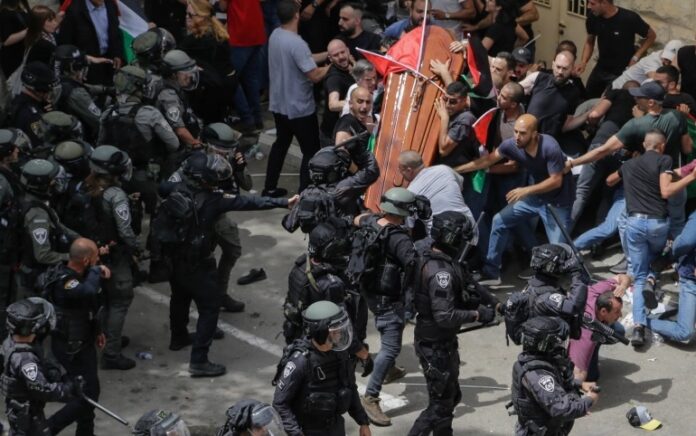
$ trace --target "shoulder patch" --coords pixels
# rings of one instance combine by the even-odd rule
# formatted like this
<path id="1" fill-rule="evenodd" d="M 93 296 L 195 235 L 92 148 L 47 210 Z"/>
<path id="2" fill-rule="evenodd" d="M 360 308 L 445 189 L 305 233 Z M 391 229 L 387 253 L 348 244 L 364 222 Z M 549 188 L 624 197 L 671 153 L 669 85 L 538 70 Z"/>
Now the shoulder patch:
<path id="1" fill-rule="evenodd" d="M 28 363 L 22 366 L 21 370 L 25 377 L 31 381 L 35 381 L 38 375 L 38 369 L 36 364 L 32 362 L 33 363 Z"/>
<path id="2" fill-rule="evenodd" d="M 554 392 L 555 388 L 555 384 L 554 380 L 551 376 L 547 375 L 545 375 L 540 378 L 538 382 L 539 386 L 549 393 Z"/>
<path id="3" fill-rule="evenodd" d="M 287 378 L 295 371 L 296 367 L 295 363 L 293 362 L 288 362 L 285 367 L 283 371 L 283 379 Z"/>
<path id="4" fill-rule="evenodd" d="M 74 279 L 72 279 L 70 280 L 64 284 L 64 289 L 68 290 L 73 289 L 75 289 L 80 284 L 78 280 Z"/>
<path id="5" fill-rule="evenodd" d="M 554 293 L 549 296 L 549 300 L 553 302 L 559 307 L 562 305 L 563 301 L 563 295 L 559 293 Z"/>
<path id="6" fill-rule="evenodd" d="M 438 283 L 438 284 L 441 288 L 445 288 L 448 287 L 451 279 L 451 276 L 449 272 L 445 271 L 441 271 L 437 273 L 436 274 L 436 279 Z"/>
<path id="7" fill-rule="evenodd" d="M 98 108 L 94 102 L 91 102 L 87 108 L 89 112 L 96 116 L 101 116 L 101 110 Z"/>
<path id="8" fill-rule="evenodd" d="M 42 245 L 46 243 L 48 236 L 48 230 L 45 228 L 37 228 L 32 231 L 32 235 L 35 241 L 40 245 Z"/>
<path id="9" fill-rule="evenodd" d="M 169 107 L 166 111 L 167 118 L 173 122 L 177 122 L 180 120 L 181 114 L 179 107 L 175 105 Z"/>
<path id="10" fill-rule="evenodd" d="M 122 203 L 115 208 L 115 212 L 119 218 L 120 218 L 124 221 L 128 221 L 130 217 L 130 212 L 129 205 L 126 203 Z"/>

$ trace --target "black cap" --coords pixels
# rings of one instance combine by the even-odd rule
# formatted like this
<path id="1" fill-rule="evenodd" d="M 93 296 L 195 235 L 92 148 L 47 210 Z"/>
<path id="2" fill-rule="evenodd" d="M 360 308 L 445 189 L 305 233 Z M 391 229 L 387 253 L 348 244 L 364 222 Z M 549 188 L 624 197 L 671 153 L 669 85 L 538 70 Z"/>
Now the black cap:
<path id="1" fill-rule="evenodd" d="M 641 85 L 640 87 L 636 88 L 629 89 L 629 93 L 633 96 L 639 98 L 645 98 L 654 100 L 658 102 L 662 102 L 666 93 L 665 89 L 656 81 L 651 81 Z"/>
<path id="2" fill-rule="evenodd" d="M 526 65 L 531 64 L 533 61 L 532 53 L 527 48 L 523 47 L 519 47 L 512 52 L 512 56 L 516 62 Z"/>

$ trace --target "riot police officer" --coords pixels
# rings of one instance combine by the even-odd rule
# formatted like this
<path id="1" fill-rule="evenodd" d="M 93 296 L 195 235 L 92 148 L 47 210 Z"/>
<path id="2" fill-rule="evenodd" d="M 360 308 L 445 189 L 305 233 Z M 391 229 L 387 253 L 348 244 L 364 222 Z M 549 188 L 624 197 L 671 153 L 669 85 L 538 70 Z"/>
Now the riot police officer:
<path id="1" fill-rule="evenodd" d="M 132 179 L 123 185 L 128 193 L 139 192 L 148 213 L 153 213 L 157 203 L 157 187 L 162 169 L 167 175 L 172 171 L 165 169 L 174 165 L 169 162 L 179 147 L 179 141 L 168 122 L 157 108 L 145 102 L 152 98 L 148 75 L 143 69 L 130 65 L 119 69 L 114 76 L 114 84 L 117 94 L 117 102 L 105 110 L 100 121 L 99 144 L 109 144 L 127 152 L 132 161 L 134 171 Z"/>
<path id="2" fill-rule="evenodd" d="M 102 112 L 95 102 L 85 82 L 89 66 L 85 55 L 75 45 L 58 45 L 54 51 L 53 58 L 55 71 L 58 72 L 61 86 L 61 93 L 56 105 L 58 110 L 72 114 L 78 118 L 87 131 L 87 137 L 91 140 L 95 140 L 99 127 L 99 120 Z"/>
<path id="3" fill-rule="evenodd" d="M 141 68 L 153 74 L 160 75 L 160 73 L 162 59 L 167 52 L 176 48 L 176 41 L 173 35 L 167 30 L 159 27 L 149 29 L 136 37 L 132 43 L 132 48 L 136 57 L 136 64 Z"/>
<path id="4" fill-rule="evenodd" d="M 581 323 L 587 297 L 587 284 L 589 280 L 581 267 L 579 259 L 574 255 L 570 247 L 565 244 L 544 244 L 533 248 L 530 266 L 534 273 L 527 286 L 523 291 L 513 293 L 505 304 L 505 315 L 506 333 L 515 344 L 520 345 L 520 333 L 517 329 L 521 323 L 534 316 L 561 316 L 570 326 L 570 337 L 577 340 L 581 333 Z M 560 279 L 568 275 L 571 277 L 570 291 L 566 292 L 560 285 Z"/>
<path id="5" fill-rule="evenodd" d="M 232 436 L 259 435 L 288 436 L 283 427 L 282 421 L 278 413 L 271 405 L 251 399 L 244 399 L 239 401 L 226 411 L 226 422 L 218 431 L 215 436 Z"/>
<path id="6" fill-rule="evenodd" d="M 242 133 L 236 132 L 224 123 L 213 123 L 206 126 L 201 133 L 201 140 L 207 149 L 208 153 L 215 153 L 226 159 L 231 165 L 233 173 L 226 186 L 221 184 L 220 188 L 229 193 L 237 195 L 241 189 L 249 191 L 252 187 L 251 177 L 247 171 L 247 165 L 244 155 L 239 148 L 239 139 Z M 233 220 L 230 211 L 220 216 L 214 225 L 216 240 L 222 252 L 218 262 L 218 285 L 222 294 L 221 305 L 222 309 L 231 312 L 242 312 L 245 307 L 244 303 L 233 298 L 227 293 L 231 271 L 242 252 L 241 242 L 239 236 L 238 224 Z"/>
<path id="7" fill-rule="evenodd" d="M 51 434 L 43 411 L 45 403 L 51 401 L 59 401 L 64 402 L 81 395 L 81 382 L 56 382 L 47 380 L 40 347 L 34 342 L 39 338 L 48 334 L 55 322 L 55 314 L 50 303 L 38 297 L 33 297 L 12 303 L 7 310 L 7 328 L 10 335 L 2 344 L 3 371 L 0 381 L 0 388 L 5 398 L 7 416 L 10 426 L 10 435 L 38 435 Z"/>
<path id="8" fill-rule="evenodd" d="M 20 245 L 20 230 L 22 215 L 21 197 L 24 192 L 19 178 L 13 170 L 14 165 L 18 162 L 19 151 L 17 129 L 0 129 L 0 337 L 6 337 L 5 326 L 5 309 L 13 299 L 15 288 L 15 268 L 20 259 L 19 255 Z"/>
<path id="9" fill-rule="evenodd" d="M 31 151 L 33 158 L 49 159 L 52 153 L 54 148 L 58 143 L 70 140 L 74 140 L 81 141 L 84 136 L 83 128 L 81 123 L 78 118 L 70 114 L 60 111 L 54 110 L 41 115 L 40 126 L 41 138 L 44 142 L 39 146 L 34 146 Z"/>
<path id="10" fill-rule="evenodd" d="M 89 155 L 92 151 L 92 146 L 83 141 L 65 141 L 58 144 L 53 151 L 53 161 L 57 162 L 65 171 L 61 178 L 56 182 L 64 186 L 60 188 L 61 194 L 51 198 L 51 204 L 61 220 L 66 226 L 80 233 L 84 227 L 82 224 L 85 219 L 84 212 L 85 204 L 75 201 L 77 193 L 82 189 L 84 180 L 90 174 L 89 163 Z"/>
<path id="11" fill-rule="evenodd" d="M 161 69 L 164 81 L 163 88 L 157 96 L 157 106 L 164 115 L 178 137 L 181 144 L 190 148 L 199 148 L 201 143 L 198 138 L 201 128 L 201 122 L 193 112 L 185 92 L 193 90 L 198 86 L 199 72 L 196 62 L 183 51 L 175 49 L 166 53 L 162 58 Z"/>
<path id="12" fill-rule="evenodd" d="M 336 185 L 336 197 L 341 209 L 347 214 L 354 215 L 363 209 L 361 198 L 369 186 L 379 178 L 380 170 L 374 153 L 370 152 L 367 147 L 367 143 L 369 139 L 369 135 L 363 134 L 352 137 L 348 140 L 338 144 L 334 147 L 336 153 L 347 156 L 350 162 L 347 173 Z"/>
<path id="13" fill-rule="evenodd" d="M 371 421 L 377 425 L 387 426 L 391 424 L 389 417 L 384 414 L 379 404 L 379 395 L 382 385 L 390 372 L 389 379 L 393 380 L 404 376 L 406 371 L 395 366 L 395 360 L 401 350 L 403 328 L 405 323 L 405 285 L 411 282 L 411 276 L 416 257 L 414 244 L 404 226 L 406 218 L 413 215 L 416 205 L 416 196 L 404 188 L 392 188 L 382 195 L 380 206 L 381 214 L 364 214 L 356 217 L 354 223 L 359 229 L 353 244 L 353 252 L 349 263 L 348 274 L 360 287 L 361 293 L 365 296 L 370 311 L 374 314 L 376 327 L 380 334 L 381 348 L 374 360 L 374 369 L 369 380 L 365 395 L 360 398 Z"/>
<path id="14" fill-rule="evenodd" d="M 432 246 L 424 251 L 419 267 L 420 275 L 415 287 L 415 307 L 418 313 L 414 346 L 427 383 L 429 398 L 428 407 L 419 415 L 409 433 L 410 436 L 452 434 L 453 410 L 462 398 L 458 380 L 460 363 L 457 334 L 462 324 L 478 321 L 484 324 L 491 322 L 495 316 L 495 306 L 499 303 L 491 294 L 480 288 L 466 275 L 457 261 L 458 252 L 474 235 L 472 223 L 466 215 L 457 212 L 449 211 L 434 216 L 431 229 Z"/>
<path id="15" fill-rule="evenodd" d="M 21 264 L 19 270 L 18 290 L 21 296 L 31 296 L 36 294 L 35 286 L 37 277 L 49 267 L 68 260 L 68 251 L 70 243 L 80 235 L 62 224 L 56 212 L 48 205 L 48 201 L 54 192 L 55 179 L 60 169 L 59 165 L 43 159 L 32 159 L 22 167 L 20 179 L 24 188 L 25 193 L 22 203 L 22 221 L 23 229 L 22 233 Z"/>
<path id="16" fill-rule="evenodd" d="M 129 307 L 134 297 L 132 267 L 133 257 L 140 255 L 140 247 L 132 226 L 132 215 L 128 196 L 121 187 L 121 181 L 130 179 L 132 168 L 129 156 L 123 151 L 109 145 L 103 145 L 94 149 L 90 156 L 90 167 L 92 172 L 85 182 L 85 188 L 89 195 L 100 201 L 95 209 L 96 229 L 83 235 L 95 241 L 99 246 L 108 245 L 110 254 L 104 259 L 111 272 L 112 278 L 104 285 L 107 302 L 105 320 L 106 343 L 102 358 L 102 369 L 112 369 L 127 370 L 135 367 L 135 361 L 121 354 L 123 328 Z"/>
<path id="17" fill-rule="evenodd" d="M 587 392 L 580 396 L 573 374 L 573 364 L 567 356 L 565 342 L 569 336 L 569 327 L 566 322 L 557 317 L 540 316 L 532 318 L 521 325 L 522 351 L 513 367 L 512 380 L 512 405 L 518 417 L 515 432 L 515 436 L 530 436 L 534 435 L 561 436 L 569 434 L 576 418 L 586 415 L 597 398 L 597 393 Z"/>
<path id="18" fill-rule="evenodd" d="M 302 314 L 307 335 L 287 346 L 273 382 L 275 389 L 273 405 L 281 416 L 285 430 L 289 435 L 320 436 L 340 436 L 345 434 L 343 414 L 349 412 L 360 428 L 360 436 L 370 436 L 369 420 L 360 402 L 350 357 L 345 352 L 351 344 L 353 330 L 347 313 L 334 303 L 327 301 L 318 301 L 309 306 Z"/>
<path id="19" fill-rule="evenodd" d="M 29 137 L 33 146 L 41 146 L 42 142 L 39 123 L 41 115 L 52 108 L 60 94 L 60 84 L 53 70 L 42 62 L 35 61 L 26 64 L 21 74 L 22 90 L 12 101 L 8 109 L 9 117 L 6 121 L 8 126 L 19 128 L 25 132 Z"/>
<path id="20" fill-rule="evenodd" d="M 54 306 L 57 319 L 56 326 L 51 336 L 51 347 L 54 356 L 72 378 L 81 376 L 85 383 L 82 391 L 91 399 L 98 401 L 100 390 L 97 360 L 97 347 L 103 348 L 105 337 L 101 332 L 99 315 L 101 304 L 101 282 L 112 277 L 108 267 L 96 264 L 99 260 L 98 249 L 95 243 L 89 239 L 79 238 L 74 241 L 70 248 L 70 258 L 67 264 L 60 264 L 50 269 L 46 274 L 44 294 Z M 51 416 L 48 421 L 52 434 L 57 434 L 73 422 L 77 422 L 76 434 L 90 435 L 94 433 L 94 408 L 82 399 L 78 398 L 71 401 Z"/>
<path id="21" fill-rule="evenodd" d="M 172 293 L 170 304 L 170 320 L 171 336 L 170 349 L 177 350 L 193 343 L 189 368 L 192 377 L 219 376 L 226 372 L 225 366 L 208 361 L 208 352 L 215 332 L 220 306 L 220 292 L 217 288 L 216 266 L 213 254 L 215 240 L 213 227 L 220 215 L 232 210 L 258 210 L 279 207 L 291 207 L 297 200 L 297 195 L 289 200 L 254 196 L 236 196 L 223 193 L 217 189 L 233 175 L 230 164 L 219 155 L 195 153 L 184 163 L 185 175 L 184 182 L 165 182 L 159 187 L 164 200 L 152 225 L 153 237 L 163 245 L 163 251 L 169 255 L 171 264 L 170 284 Z M 191 300 L 196 303 L 199 314 L 195 335 L 190 335 L 187 329 Z"/>
<path id="22" fill-rule="evenodd" d="M 132 434 L 136 436 L 189 436 L 190 432 L 186 424 L 179 415 L 170 411 L 159 409 L 155 409 L 146 413 L 139 419 L 134 427 Z"/>

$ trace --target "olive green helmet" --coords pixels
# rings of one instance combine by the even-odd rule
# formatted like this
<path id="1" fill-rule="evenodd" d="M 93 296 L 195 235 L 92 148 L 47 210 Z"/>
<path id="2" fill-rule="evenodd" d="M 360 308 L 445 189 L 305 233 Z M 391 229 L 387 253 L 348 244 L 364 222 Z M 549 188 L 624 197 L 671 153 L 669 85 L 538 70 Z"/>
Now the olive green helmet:
<path id="1" fill-rule="evenodd" d="M 162 59 L 161 68 L 163 76 L 171 78 L 178 73 L 186 73 L 177 76 L 176 80 L 181 89 L 188 90 L 196 89 L 199 81 L 199 70 L 195 61 L 182 50 L 174 49 L 166 53 Z"/>
<path id="2" fill-rule="evenodd" d="M 413 193 L 404 188 L 398 187 L 394 187 L 385 192 L 381 197 L 380 210 L 385 213 L 405 217 L 411 216 L 416 203 L 416 198 Z"/>
<path id="3" fill-rule="evenodd" d="M 31 149 L 31 144 L 29 139 L 27 136 L 22 130 L 14 128 L 9 128 L 5 129 L 0 129 L 0 159 L 10 156 L 14 151 L 15 147 L 21 150 L 26 150 Z"/>
<path id="4" fill-rule="evenodd" d="M 332 345 L 332 349 L 338 351 L 344 351 L 351 345 L 353 334 L 353 330 L 352 325 L 346 311 L 331 301 L 319 301 L 310 305 L 302 314 L 304 326 L 309 336 L 319 344 L 325 344 L 328 340 Z"/>
<path id="5" fill-rule="evenodd" d="M 229 126 L 227 124 L 218 122 L 219 123 L 212 123 L 204 127 L 200 136 L 202 142 L 208 145 L 228 152 L 235 149 L 240 145 L 239 140 L 241 136 L 241 133 L 234 130 Z"/>
<path id="6" fill-rule="evenodd" d="M 60 170 L 59 164 L 43 159 L 32 159 L 22 166 L 20 179 L 26 190 L 34 194 L 41 196 L 45 196 L 49 194 L 52 183 L 54 179 L 58 174 Z"/>
<path id="7" fill-rule="evenodd" d="M 42 115 L 40 123 L 42 135 L 44 142 L 51 144 L 56 144 L 63 141 L 79 139 L 83 139 L 83 130 L 81 122 L 75 116 L 59 111 L 51 111 Z"/>
<path id="8" fill-rule="evenodd" d="M 73 176 L 80 177 L 86 176 L 89 173 L 88 158 L 92 151 L 91 145 L 83 141 L 64 141 L 57 145 L 53 152 L 53 159 L 62 166 Z"/>
<path id="9" fill-rule="evenodd" d="M 137 95 L 143 95 L 146 88 L 150 80 L 148 73 L 143 69 L 137 66 L 131 65 L 127 65 L 118 70 L 114 75 L 114 88 L 118 94 Z"/>
<path id="10" fill-rule="evenodd" d="M 90 161 L 89 165 L 91 170 L 97 174 L 108 174 L 116 176 L 120 176 L 127 181 L 132 173 L 132 166 L 131 161 L 127 153 L 111 145 L 102 145 L 95 148 L 90 155 Z"/>
<path id="11" fill-rule="evenodd" d="M 164 54 L 176 47 L 176 41 L 174 37 L 170 32 L 163 28 L 152 28 L 142 33 L 135 38 L 132 43 L 132 48 L 140 65 L 147 68 L 155 66 L 160 62 Z"/>

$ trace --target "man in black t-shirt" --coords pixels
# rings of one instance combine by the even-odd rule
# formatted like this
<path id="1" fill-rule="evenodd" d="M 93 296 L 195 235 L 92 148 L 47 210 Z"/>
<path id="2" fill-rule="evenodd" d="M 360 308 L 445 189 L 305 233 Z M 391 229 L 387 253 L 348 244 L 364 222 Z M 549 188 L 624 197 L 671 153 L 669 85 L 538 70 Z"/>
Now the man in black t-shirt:
<path id="1" fill-rule="evenodd" d="M 681 91 L 690 95 L 696 99 L 696 45 L 689 45 L 681 48 L 677 54 L 677 66 L 680 70 L 682 75 Z"/>
<path id="2" fill-rule="evenodd" d="M 599 57 L 597 63 L 590 76 L 587 83 L 588 98 L 599 97 L 608 85 L 623 72 L 626 67 L 635 64 L 646 52 L 655 41 L 656 35 L 653 29 L 635 12 L 621 8 L 615 5 L 613 0 L 589 0 L 587 6 L 591 12 L 588 16 L 586 22 L 587 37 L 583 50 L 581 62 L 577 65 L 577 75 L 583 73 L 593 53 L 596 40 L 599 50 Z M 635 38 L 636 34 L 645 39 L 639 49 L 635 51 Z"/>
<path id="3" fill-rule="evenodd" d="M 646 133 L 643 145 L 645 150 L 644 154 L 625 163 L 618 171 L 618 175 L 624 182 L 627 218 L 624 236 L 628 251 L 627 256 L 632 269 L 631 274 L 634 278 L 633 309 L 634 331 L 632 337 L 632 346 L 637 347 L 644 345 L 646 317 L 646 307 L 643 290 L 652 260 L 661 252 L 665 245 L 669 230 L 668 206 L 667 199 L 683 191 L 686 186 L 694 181 L 694 172 L 678 181 L 673 182 L 672 159 L 668 156 L 663 154 L 666 146 L 666 136 L 662 131 L 655 129 Z"/>
<path id="4" fill-rule="evenodd" d="M 696 100 L 691 95 L 684 92 L 680 92 L 678 84 L 679 83 L 680 73 L 677 67 L 671 66 L 663 66 L 657 69 L 653 77 L 653 79 L 662 85 L 667 92 L 663 102 L 663 107 L 669 109 L 675 109 L 686 114 L 696 114 Z"/>
<path id="5" fill-rule="evenodd" d="M 355 49 L 358 48 L 379 53 L 381 42 L 381 38 L 377 35 L 368 31 L 363 30 L 361 22 L 364 11 L 360 5 L 349 3 L 341 7 L 339 14 L 339 22 L 338 24 L 341 34 L 340 38 L 344 41 L 350 50 L 351 54 L 356 61 L 365 58 Z"/>
<path id="6" fill-rule="evenodd" d="M 344 106 L 347 92 L 350 87 L 355 81 L 349 71 L 351 66 L 350 55 L 348 48 L 344 42 L 334 38 L 328 45 L 327 50 L 328 58 L 331 64 L 323 82 L 325 106 L 321 126 L 321 137 L 323 146 L 330 144 L 333 137 L 334 128 Z"/>

